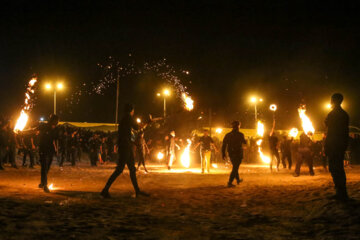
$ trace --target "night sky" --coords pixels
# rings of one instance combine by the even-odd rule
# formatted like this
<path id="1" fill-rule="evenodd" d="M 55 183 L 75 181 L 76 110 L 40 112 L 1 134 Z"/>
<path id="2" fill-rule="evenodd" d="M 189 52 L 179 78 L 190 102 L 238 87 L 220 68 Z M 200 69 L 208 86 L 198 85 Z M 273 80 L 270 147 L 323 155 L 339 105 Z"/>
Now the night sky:
<path id="1" fill-rule="evenodd" d="M 287 128 L 297 123 L 297 108 L 301 102 L 306 103 L 309 114 L 318 129 L 327 113 L 323 106 L 335 91 L 345 95 L 345 108 L 350 114 L 352 124 L 359 126 L 360 114 L 359 96 L 360 54 L 359 6 L 355 3 L 337 4 L 321 1 L 317 3 L 301 1 L 178 1 L 148 3 L 133 1 L 124 4 L 119 1 L 57 1 L 18 1 L 2 5 L 1 11 L 0 66 L 1 95 L 2 99 L 0 106 L 2 115 L 17 115 L 24 97 L 25 85 L 33 74 L 37 74 L 41 83 L 51 79 L 62 79 L 66 85 L 66 91 L 58 94 L 60 117 L 67 121 L 114 122 L 115 94 L 114 87 L 107 91 L 105 95 L 83 97 L 78 105 L 70 107 L 67 101 L 78 84 L 95 82 L 103 76 L 97 65 L 112 56 L 125 63 L 132 62 L 157 61 L 164 58 L 177 69 L 189 70 L 191 74 L 183 79 L 195 101 L 194 116 L 211 108 L 215 115 L 213 120 L 224 124 L 234 119 L 241 119 L 246 126 L 253 118 L 253 107 L 248 100 L 251 94 L 257 94 L 264 98 L 264 104 L 258 108 L 265 119 L 269 114 L 267 109 L 270 103 L 277 103 L 279 107 L 278 116 L 280 127 Z M 135 76 L 121 81 L 122 96 L 121 103 L 132 101 L 141 113 L 161 114 L 162 103 L 155 95 L 162 85 L 150 76 Z M 38 92 L 38 99 L 33 113 L 36 117 L 48 115 L 52 110 L 52 96 L 41 88 Z M 177 114 L 180 103 L 172 98 L 169 102 L 169 111 Z"/>

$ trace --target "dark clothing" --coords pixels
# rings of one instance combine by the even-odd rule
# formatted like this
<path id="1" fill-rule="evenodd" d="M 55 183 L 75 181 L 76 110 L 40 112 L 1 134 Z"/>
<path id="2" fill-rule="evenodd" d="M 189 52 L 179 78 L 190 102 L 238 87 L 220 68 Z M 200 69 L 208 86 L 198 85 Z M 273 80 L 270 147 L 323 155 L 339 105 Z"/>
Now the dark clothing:
<path id="1" fill-rule="evenodd" d="M 311 140 L 305 133 L 302 133 L 300 136 L 300 144 L 299 144 L 297 160 L 296 164 L 295 173 L 296 175 L 300 175 L 300 172 L 301 166 L 305 160 L 309 168 L 309 171 L 310 175 L 314 175 L 313 166 L 313 158 L 311 150 L 313 142 Z"/>
<path id="2" fill-rule="evenodd" d="M 232 184 L 232 181 L 236 178 L 239 183 L 240 181 L 238 170 L 243 158 L 243 149 L 242 145 L 247 143 L 246 142 L 246 141 L 243 133 L 242 133 L 237 130 L 234 130 L 229 133 L 226 134 L 223 141 L 222 149 L 222 153 L 223 159 L 225 156 L 226 150 L 226 148 L 233 166 L 232 171 L 229 178 L 229 184 Z"/>
<path id="3" fill-rule="evenodd" d="M 329 113 L 325 121 L 325 125 L 327 126 L 327 132 L 325 142 L 325 151 L 327 154 L 334 151 L 337 152 L 345 152 L 347 148 L 349 136 L 349 117 L 347 113 L 340 107 L 336 107 Z"/>
<path id="4" fill-rule="evenodd" d="M 134 157 L 134 153 L 132 148 L 133 144 L 131 138 L 132 140 L 132 130 L 138 130 L 139 127 L 135 121 L 130 114 L 127 114 L 121 119 L 118 130 L 119 148 L 119 158 L 117 162 L 117 166 L 115 170 L 108 180 L 103 190 L 104 192 L 108 191 L 112 184 L 116 179 L 123 171 L 126 165 L 127 165 L 130 173 L 130 177 L 134 188 L 136 193 L 140 192 L 137 181 L 136 176 L 136 171 Z"/>
<path id="5" fill-rule="evenodd" d="M 200 149 L 200 150 L 204 150 L 206 151 L 211 150 L 211 143 L 214 143 L 213 139 L 209 136 L 202 136 L 199 140 L 200 144 L 201 142 Z"/>
<path id="6" fill-rule="evenodd" d="M 285 139 L 281 144 L 280 148 L 281 152 L 281 157 L 282 163 L 286 168 L 286 159 L 288 162 L 288 168 L 291 169 L 292 165 L 292 160 L 291 147 L 292 139 Z"/>
<path id="7" fill-rule="evenodd" d="M 134 140 L 132 129 L 137 130 L 138 130 L 139 126 L 130 114 L 126 114 L 121 120 L 119 124 L 118 131 L 118 139 L 119 147 L 124 146 L 128 147 L 131 145 Z"/>
<path id="8" fill-rule="evenodd" d="M 45 187 L 47 187 L 47 175 L 50 169 L 51 164 L 55 153 L 54 141 L 58 140 L 57 128 L 52 128 L 51 124 L 42 124 L 38 127 L 39 133 L 39 151 L 41 167 L 41 184 Z"/>
<path id="9" fill-rule="evenodd" d="M 239 181 L 240 183 L 240 179 L 238 171 L 241 163 L 242 162 L 242 158 L 234 157 L 229 159 L 231 160 L 229 161 L 231 161 L 233 166 L 232 170 L 230 174 L 229 181 L 229 183 L 232 183 L 234 179 L 236 179 L 238 183 Z"/>
<path id="10" fill-rule="evenodd" d="M 329 170 L 332 176 L 336 191 L 337 195 L 343 198 L 347 198 L 346 181 L 346 175 L 344 169 L 344 155 L 347 148 L 349 135 L 349 117 L 347 113 L 339 106 L 333 109 L 328 115 L 325 121 L 327 128 L 327 133 L 325 141 L 325 152 L 328 158 L 329 164 Z"/>
<path id="11" fill-rule="evenodd" d="M 92 138 L 89 139 L 89 154 L 91 166 L 96 166 L 97 164 L 98 157 L 100 146 L 100 140 L 97 138 L 92 137 Z"/>
<path id="12" fill-rule="evenodd" d="M 234 157 L 237 158 L 243 158 L 243 151 L 242 144 L 246 144 L 246 141 L 243 133 L 242 133 L 237 130 L 234 130 L 229 133 L 226 134 L 223 141 L 222 150 L 222 155 L 224 158 L 226 149 L 228 153 L 230 158 Z"/>
<path id="13" fill-rule="evenodd" d="M 51 163 L 52 165 L 53 157 L 53 153 L 47 152 L 40 152 L 40 156 L 41 170 L 41 185 L 45 187 L 46 185 L 47 187 L 47 175 L 50 169 Z"/>
<path id="14" fill-rule="evenodd" d="M 44 153 L 44 152 L 51 153 L 55 154 L 54 141 L 58 139 L 57 130 L 57 128 L 52 128 L 51 125 L 47 124 L 41 124 L 38 129 L 40 131 L 39 136 L 39 152 Z"/>

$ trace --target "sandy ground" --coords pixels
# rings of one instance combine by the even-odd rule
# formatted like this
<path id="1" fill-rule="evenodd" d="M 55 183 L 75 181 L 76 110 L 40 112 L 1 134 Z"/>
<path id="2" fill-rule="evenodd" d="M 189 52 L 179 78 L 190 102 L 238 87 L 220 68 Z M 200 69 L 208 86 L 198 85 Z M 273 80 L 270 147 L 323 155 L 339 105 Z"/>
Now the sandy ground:
<path id="1" fill-rule="evenodd" d="M 38 189 L 40 170 L 38 166 L 34 169 L 7 169 L 0 172 L 0 239 L 175 239 L 360 239 L 360 166 L 347 168 L 349 194 L 355 199 L 346 205 L 326 198 L 334 193 L 330 174 L 317 169 L 314 177 L 309 176 L 306 168 L 302 169 L 302 176 L 295 179 L 287 169 L 271 174 L 267 168 L 242 164 L 240 174 L 245 181 L 234 188 L 226 188 L 229 170 L 223 166 L 209 174 L 201 175 L 198 169 L 176 169 L 170 172 L 159 166 L 149 166 L 150 173 L 138 172 L 139 187 L 152 194 L 150 198 L 134 198 L 134 194 L 127 170 L 118 178 L 111 189 L 112 199 L 104 200 L 98 195 L 115 165 L 108 165 L 92 168 L 83 163 L 80 167 L 66 166 L 62 169 L 54 165 L 49 173 L 49 182 L 54 184 L 55 190 L 47 194 Z"/>

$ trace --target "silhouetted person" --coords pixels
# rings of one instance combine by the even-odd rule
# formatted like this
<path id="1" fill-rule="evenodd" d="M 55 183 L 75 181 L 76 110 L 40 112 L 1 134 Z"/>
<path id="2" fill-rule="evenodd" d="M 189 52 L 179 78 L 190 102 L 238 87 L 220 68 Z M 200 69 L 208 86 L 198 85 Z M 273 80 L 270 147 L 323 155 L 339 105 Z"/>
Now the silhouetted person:
<path id="1" fill-rule="evenodd" d="M 278 150 L 278 139 L 274 131 L 272 131 L 269 136 L 269 140 L 270 156 L 270 169 L 272 172 L 272 167 L 274 160 L 275 157 L 276 159 L 276 167 L 278 172 L 279 170 L 280 160 L 280 156 Z M 286 167 L 283 161 L 283 164 L 284 168 Z"/>
<path id="2" fill-rule="evenodd" d="M 333 109 L 328 115 L 325 121 L 325 124 L 327 128 L 327 132 L 325 142 L 325 152 L 328 158 L 329 164 L 329 170 L 332 176 L 336 191 L 335 199 L 340 200 L 347 200 L 348 198 L 346 187 L 346 175 L 344 169 L 344 155 L 347 148 L 349 135 L 349 117 L 347 113 L 341 108 L 341 104 L 343 100 L 343 96 L 339 93 L 335 93 L 331 98 L 331 104 Z"/>
<path id="3" fill-rule="evenodd" d="M 307 135 L 303 132 L 300 136 L 300 143 L 298 149 L 297 159 L 294 176 L 297 177 L 301 174 L 300 173 L 301 167 L 304 161 L 305 161 L 309 168 L 309 172 L 311 176 L 314 176 L 313 165 L 313 158 L 312 153 L 311 151 L 313 142 L 309 136 L 310 135 L 311 137 L 312 133 L 310 131 Z"/>
<path id="4" fill-rule="evenodd" d="M 110 198 L 109 190 L 112 184 L 116 179 L 123 171 L 126 165 L 127 165 L 130 173 L 130 177 L 137 196 L 141 195 L 148 196 L 148 194 L 139 190 L 136 175 L 136 171 L 134 158 L 133 145 L 132 139 L 134 139 L 132 136 L 132 130 L 138 130 L 139 126 L 133 118 L 134 112 L 134 107 L 130 104 L 126 104 L 124 108 L 124 115 L 119 124 L 118 131 L 118 146 L 119 158 L 117 164 L 117 166 L 115 170 L 108 180 L 104 188 L 100 194 L 105 198 Z"/>
<path id="5" fill-rule="evenodd" d="M 41 183 L 39 184 L 39 188 L 43 188 L 45 192 L 49 192 L 47 179 L 47 175 L 49 171 L 54 155 L 57 151 L 57 146 L 56 142 L 58 138 L 57 127 L 59 119 L 57 115 L 52 114 L 49 119 L 48 123 L 40 124 L 37 129 L 39 132 L 39 151 L 41 167 Z"/>
<path id="6" fill-rule="evenodd" d="M 232 181 L 236 178 L 238 184 L 243 180 L 239 178 L 238 170 L 243 158 L 243 149 L 242 145 L 247 143 L 244 137 L 244 134 L 239 131 L 240 125 L 239 121 L 233 121 L 232 126 L 233 130 L 229 133 L 226 134 L 223 140 L 222 151 L 222 158 L 225 159 L 226 157 L 226 149 L 227 151 L 233 166 L 232 171 L 229 178 L 228 187 L 233 187 Z"/>

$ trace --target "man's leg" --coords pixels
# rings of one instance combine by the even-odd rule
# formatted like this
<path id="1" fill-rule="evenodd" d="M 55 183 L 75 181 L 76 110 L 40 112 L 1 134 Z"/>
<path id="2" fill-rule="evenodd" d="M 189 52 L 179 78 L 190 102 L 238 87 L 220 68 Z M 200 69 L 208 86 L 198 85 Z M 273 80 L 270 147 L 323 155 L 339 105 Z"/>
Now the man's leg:
<path id="1" fill-rule="evenodd" d="M 210 171 L 210 165 L 211 155 L 211 151 L 207 151 L 205 155 L 206 161 L 206 167 L 208 174 Z"/>
<path id="2" fill-rule="evenodd" d="M 239 159 L 235 158 L 230 158 L 231 161 L 233 166 L 232 171 L 230 174 L 228 185 L 229 186 L 231 186 L 233 181 L 238 173 L 238 168 L 239 170 L 240 163 Z"/>
<path id="3" fill-rule="evenodd" d="M 205 156 L 206 158 L 205 153 L 206 152 L 202 151 L 200 152 L 201 156 L 201 173 L 204 173 L 205 169 L 205 163 L 206 165 L 205 161 L 206 162 Z"/>
<path id="4" fill-rule="evenodd" d="M 26 163 L 26 159 L 28 152 L 28 150 L 24 150 L 23 153 L 24 154 L 23 157 L 23 161 L 22 166 L 24 167 Z"/>
<path id="5" fill-rule="evenodd" d="M 299 153 L 296 160 L 295 175 L 295 176 L 299 176 L 300 175 L 300 171 L 303 160 L 303 154 Z"/>
<path id="6" fill-rule="evenodd" d="M 46 154 L 40 152 L 40 156 L 41 170 L 41 181 L 39 187 L 42 188 L 45 186 L 46 178 Z"/>
<path id="7" fill-rule="evenodd" d="M 129 170 L 130 176 L 131 181 L 133 186 L 136 193 L 140 192 L 140 190 L 138 186 L 136 175 L 136 171 L 134 157 L 131 153 L 127 156 L 126 162 L 126 166 L 127 164 Z"/>
<path id="8" fill-rule="evenodd" d="M 307 163 L 309 168 L 309 172 L 311 176 L 314 176 L 313 163 L 313 158 L 309 152 L 306 156 Z"/>
<path id="9" fill-rule="evenodd" d="M 336 191 L 336 195 L 341 198 L 344 199 L 348 198 L 346 187 L 346 175 L 344 169 L 344 164 L 343 160 L 344 156 L 344 153 L 340 152 L 336 152 L 328 155 L 329 165 L 329 170 L 332 176 Z"/>
<path id="10" fill-rule="evenodd" d="M 287 155 L 288 165 L 288 169 L 291 170 L 292 164 L 292 157 L 291 153 L 288 153 Z"/>
<path id="11" fill-rule="evenodd" d="M 280 156 L 277 150 L 276 152 L 275 150 L 274 154 L 276 158 L 277 162 L 277 170 L 279 170 L 280 160 Z M 284 167 L 284 164 L 283 165 Z"/>

